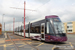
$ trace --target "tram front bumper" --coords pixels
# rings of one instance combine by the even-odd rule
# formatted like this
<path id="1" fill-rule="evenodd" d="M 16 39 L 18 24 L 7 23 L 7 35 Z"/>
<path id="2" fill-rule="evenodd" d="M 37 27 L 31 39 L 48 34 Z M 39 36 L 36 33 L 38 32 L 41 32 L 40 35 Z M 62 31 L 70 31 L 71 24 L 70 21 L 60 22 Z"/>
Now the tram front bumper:
<path id="1" fill-rule="evenodd" d="M 62 42 L 67 41 L 67 37 L 53 37 L 52 40 L 55 42 Z M 51 40 L 52 39 L 50 39 L 50 40 Z"/>

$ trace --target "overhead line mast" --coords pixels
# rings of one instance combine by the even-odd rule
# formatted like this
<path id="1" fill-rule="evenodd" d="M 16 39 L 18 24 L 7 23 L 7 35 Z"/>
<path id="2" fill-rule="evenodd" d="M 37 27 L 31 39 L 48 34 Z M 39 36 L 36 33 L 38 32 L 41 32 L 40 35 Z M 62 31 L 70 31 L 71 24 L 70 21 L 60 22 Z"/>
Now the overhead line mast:
<path id="1" fill-rule="evenodd" d="M 35 11 L 37 10 L 25 9 L 25 6 L 26 2 L 24 0 L 24 8 L 20 8 L 10 7 L 11 8 L 19 9 L 23 9 L 24 11 L 24 39 L 25 37 L 25 10 L 34 11 Z M 13 26 L 13 32 L 14 30 L 14 24 Z M 13 21 L 13 23 L 14 23 L 14 22 Z"/>
<path id="2" fill-rule="evenodd" d="M 24 39 L 25 37 L 25 4 L 26 4 L 24 0 Z"/>

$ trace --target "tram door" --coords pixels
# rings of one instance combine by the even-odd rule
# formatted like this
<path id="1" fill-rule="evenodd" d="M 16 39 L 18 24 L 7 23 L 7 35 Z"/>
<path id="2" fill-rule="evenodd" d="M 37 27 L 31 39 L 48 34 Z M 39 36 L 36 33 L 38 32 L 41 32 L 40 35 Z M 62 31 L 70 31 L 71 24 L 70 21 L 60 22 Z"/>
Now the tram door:
<path id="1" fill-rule="evenodd" d="M 41 40 L 45 40 L 45 23 L 42 23 L 41 26 Z"/>

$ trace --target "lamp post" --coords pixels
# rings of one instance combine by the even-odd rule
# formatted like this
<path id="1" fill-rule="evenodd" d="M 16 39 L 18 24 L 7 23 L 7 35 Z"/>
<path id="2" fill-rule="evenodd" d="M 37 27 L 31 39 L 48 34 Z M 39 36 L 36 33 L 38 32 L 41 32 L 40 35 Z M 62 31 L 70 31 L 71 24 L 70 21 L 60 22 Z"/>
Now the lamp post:
<path id="1" fill-rule="evenodd" d="M 15 18 L 13 18 L 13 33 L 14 35 L 14 30 L 15 22 Z"/>

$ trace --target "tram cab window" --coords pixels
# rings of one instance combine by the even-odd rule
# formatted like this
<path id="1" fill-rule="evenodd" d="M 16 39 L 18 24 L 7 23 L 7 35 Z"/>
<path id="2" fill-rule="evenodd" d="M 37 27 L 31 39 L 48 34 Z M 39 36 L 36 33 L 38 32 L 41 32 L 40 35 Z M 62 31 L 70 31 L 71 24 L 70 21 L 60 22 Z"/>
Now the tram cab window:
<path id="1" fill-rule="evenodd" d="M 53 22 L 56 34 L 60 34 L 65 33 L 64 25 L 59 18 L 53 18 Z"/>

